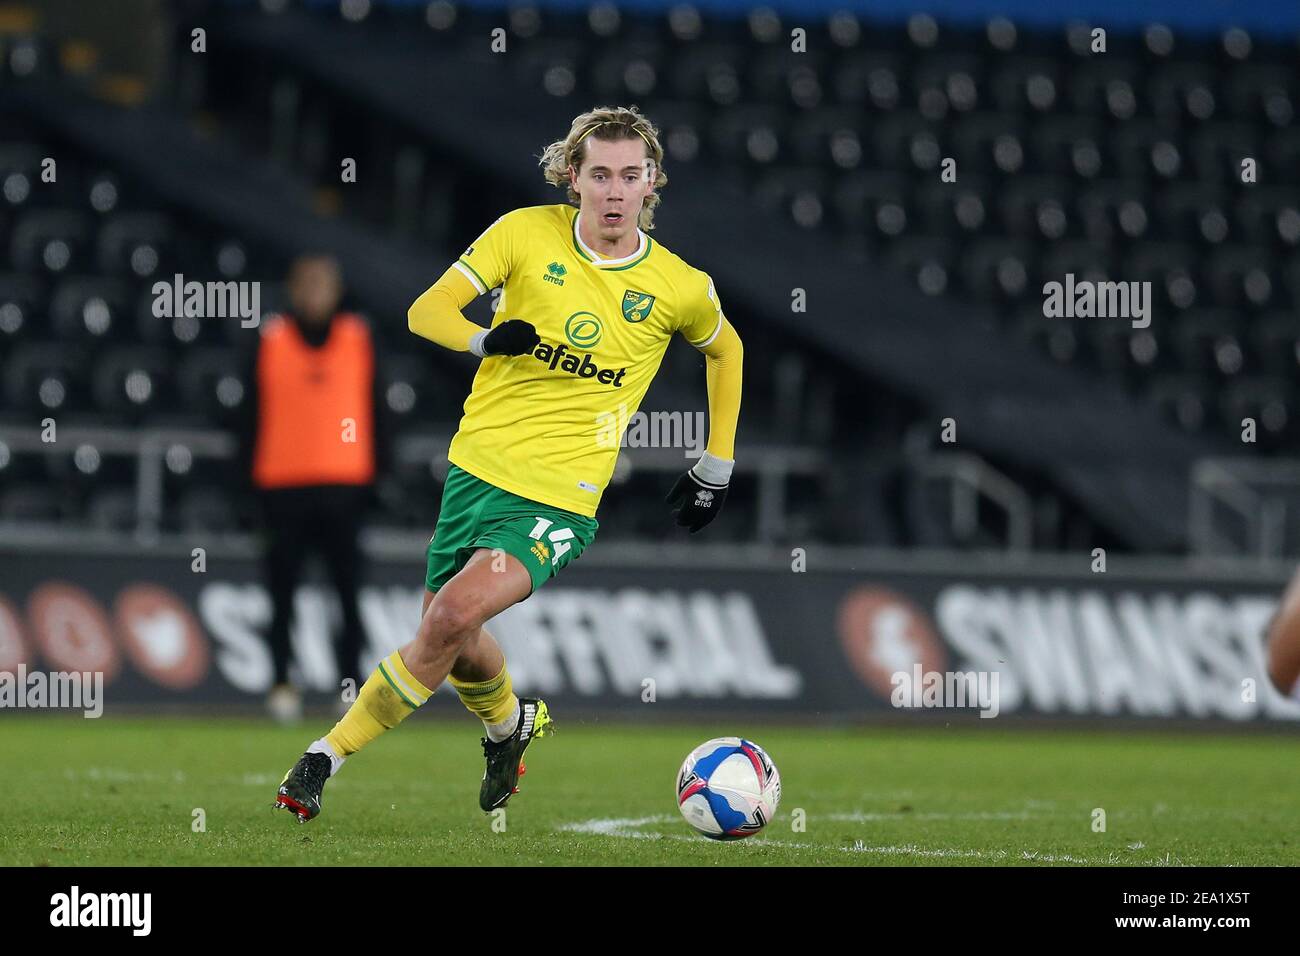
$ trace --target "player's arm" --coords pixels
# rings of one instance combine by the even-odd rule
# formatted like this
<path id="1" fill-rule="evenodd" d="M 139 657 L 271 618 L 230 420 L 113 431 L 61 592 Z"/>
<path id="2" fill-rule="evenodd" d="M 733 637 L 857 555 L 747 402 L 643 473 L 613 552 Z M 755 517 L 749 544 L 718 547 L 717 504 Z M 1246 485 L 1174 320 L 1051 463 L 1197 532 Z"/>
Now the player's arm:
<path id="1" fill-rule="evenodd" d="M 408 311 L 408 327 L 413 333 L 452 350 L 463 352 L 468 351 L 480 357 L 497 354 L 518 355 L 531 351 L 540 340 L 531 324 L 520 320 L 508 320 L 488 330 L 467 319 L 461 310 L 481 293 L 474 283 L 454 264 L 437 282 L 417 298 Z"/>
<path id="2" fill-rule="evenodd" d="M 734 463 L 734 449 L 741 399 L 743 356 L 743 344 L 737 332 L 724 316 L 715 340 L 700 348 L 706 357 L 706 378 L 709 413 L 709 439 L 706 452 L 712 459 Z M 728 480 L 730 476 L 730 467 L 726 468 Z"/>
<path id="3" fill-rule="evenodd" d="M 743 364 L 743 345 L 737 332 L 722 314 L 719 306 L 716 312 L 716 327 L 705 339 L 691 343 L 706 356 L 706 378 L 709 412 L 709 438 L 706 450 L 694 466 L 677 481 L 666 500 L 674 507 L 677 523 L 695 533 L 715 518 L 724 503 L 734 463 L 734 448 L 740 408 Z M 710 299 L 716 302 L 710 283 Z"/>

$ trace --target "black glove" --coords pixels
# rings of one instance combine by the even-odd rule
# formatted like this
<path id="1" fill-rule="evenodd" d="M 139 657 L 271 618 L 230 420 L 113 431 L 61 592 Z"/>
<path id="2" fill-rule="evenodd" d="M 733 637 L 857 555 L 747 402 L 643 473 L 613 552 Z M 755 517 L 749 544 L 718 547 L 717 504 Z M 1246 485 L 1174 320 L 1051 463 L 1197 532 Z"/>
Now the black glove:
<path id="1" fill-rule="evenodd" d="M 517 356 L 530 353 L 541 340 L 531 323 L 518 319 L 510 319 L 491 329 L 482 341 L 482 349 L 486 355 L 500 355 Z"/>
<path id="2" fill-rule="evenodd" d="M 727 485 L 706 482 L 697 477 L 692 469 L 678 479 L 665 501 L 672 506 L 677 525 L 689 528 L 693 535 L 713 520 L 721 510 L 727 494 Z"/>

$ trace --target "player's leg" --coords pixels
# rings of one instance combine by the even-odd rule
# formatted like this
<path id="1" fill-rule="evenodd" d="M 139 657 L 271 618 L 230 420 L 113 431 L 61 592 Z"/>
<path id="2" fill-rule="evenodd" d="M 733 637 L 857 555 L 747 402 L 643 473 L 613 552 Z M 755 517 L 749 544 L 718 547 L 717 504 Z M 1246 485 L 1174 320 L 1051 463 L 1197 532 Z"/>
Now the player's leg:
<path id="1" fill-rule="evenodd" d="M 320 811 L 320 800 L 325 782 L 340 769 L 345 758 L 400 721 L 433 692 L 410 674 L 398 651 L 387 656 L 363 684 L 354 703 L 326 736 L 316 739 L 286 775 L 277 792 L 275 805 L 294 812 L 301 823 L 314 818 Z M 445 481 L 438 522 L 427 549 L 426 588 L 436 592 L 458 572 L 467 553 L 462 550 L 479 532 L 476 487 L 466 474 L 453 467 Z M 427 615 L 430 602 L 426 599 L 422 620 Z"/>
<path id="2" fill-rule="evenodd" d="M 486 765 L 480 789 L 480 806 L 485 812 L 504 806 L 516 791 L 519 777 L 524 771 L 522 756 L 533 738 L 553 733 L 554 727 L 545 701 L 537 698 L 515 698 L 504 661 L 497 670 L 499 645 L 481 630 L 466 642 L 460 657 L 465 658 L 462 673 L 453 672 L 451 682 L 465 704 L 484 721 L 488 733 L 482 742 Z M 583 553 L 593 539 L 598 526 L 594 519 L 536 503 L 494 488 L 481 511 L 487 530 L 475 539 L 476 556 L 489 563 L 495 574 L 523 567 L 534 591 Z M 440 597 L 430 605 L 437 608 Z"/>
<path id="3" fill-rule="evenodd" d="M 468 644 L 453 667 L 449 681 L 467 709 L 482 721 L 485 733 L 481 741 L 484 752 L 485 768 L 480 787 L 480 807 L 486 812 L 505 805 L 513 794 L 519 791 L 518 780 L 525 773 L 524 752 L 534 738 L 552 734 L 554 727 L 546 702 L 538 698 L 516 696 L 503 650 L 484 626 Z"/>
<path id="4" fill-rule="evenodd" d="M 1298 572 L 1289 585 L 1281 600 L 1277 611 L 1268 629 L 1266 654 L 1269 679 L 1280 693 L 1289 695 L 1296 691 L 1300 675 L 1300 572 Z"/>
<path id="5" fill-rule="evenodd" d="M 494 666 L 499 646 L 480 635 L 483 622 L 525 597 L 582 553 L 598 531 L 595 519 L 541 505 L 499 489 L 452 465 L 448 472 L 437 526 L 429 546 L 425 588 L 429 591 L 416 640 L 388 656 L 362 688 L 361 695 L 330 733 L 312 744 L 279 788 L 276 804 L 296 812 L 301 823 L 317 815 L 323 782 L 339 769 L 344 759 L 396 724 L 426 700 L 468 648 L 467 676 L 483 676 L 483 670 Z M 523 697 L 511 736 L 499 742 L 489 738 L 483 741 L 487 764 L 479 801 L 485 809 L 503 805 L 513 791 L 522 766 L 518 758 L 533 736 L 542 736 L 550 720 L 543 701 Z M 513 695 L 504 666 L 486 679 L 499 682 L 479 702 L 513 711 Z"/>
<path id="6" fill-rule="evenodd" d="M 482 721 L 488 740 L 498 743 L 507 739 L 515 732 L 521 713 L 520 699 L 515 695 L 502 648 L 486 627 L 481 627 L 475 637 L 468 641 L 451 670 L 449 680 L 465 707 Z"/>
<path id="7" fill-rule="evenodd" d="M 452 667 L 451 678 L 463 681 L 480 681 L 489 679 L 497 673 L 504 664 L 504 653 L 499 644 L 484 625 L 475 637 L 468 641 L 460 656 Z M 426 589 L 423 599 L 421 617 L 426 613 L 430 604 L 436 595 L 435 591 Z"/>
<path id="8" fill-rule="evenodd" d="M 425 702 L 448 675 L 457 657 L 486 620 L 530 594 L 533 581 L 523 566 L 512 557 L 502 569 L 490 551 L 475 551 L 461 571 L 443 586 L 428 604 L 414 640 L 383 659 L 362 687 L 355 702 L 327 735 L 313 743 L 280 785 L 275 804 L 296 814 L 301 823 L 310 820 L 320 812 L 320 796 L 326 780 L 341 767 L 343 761 L 401 722 Z M 528 720 L 529 730 L 536 721 Z"/>
<path id="9" fill-rule="evenodd" d="M 474 637 L 467 641 L 460 655 L 453 665 L 448 679 L 467 708 L 484 722 L 487 735 L 494 740 L 502 740 L 513 730 L 518 714 L 518 700 L 513 694 L 508 673 L 505 668 L 505 654 L 494 636 L 483 625 Z M 498 682 L 506 688 L 499 703 L 491 697 L 492 686 Z M 437 592 L 426 589 L 423 600 L 422 617 Z"/>
<path id="10" fill-rule="evenodd" d="M 467 641 L 460 655 L 453 665 L 448 679 L 467 709 L 483 722 L 487 737 L 495 743 L 509 738 L 516 728 L 520 712 L 519 698 L 514 694 L 512 683 L 505 665 L 505 656 L 501 646 L 484 625 L 473 638 Z M 426 612 L 436 592 L 426 589 L 423 601 L 422 614 Z"/>
<path id="11" fill-rule="evenodd" d="M 470 640 L 453 666 L 450 677 L 454 680 L 469 682 L 478 682 L 489 679 L 499 672 L 505 661 L 504 652 L 499 643 L 485 626 L 480 628 L 476 637 Z"/>
<path id="12" fill-rule="evenodd" d="M 505 805 L 517 789 L 524 753 L 533 738 L 548 735 L 552 723 L 544 700 L 516 697 L 501 648 L 482 624 L 508 606 L 529 596 L 537 583 L 519 557 L 502 547 L 476 549 L 464 569 L 443 586 L 428 604 L 420 632 L 412 643 L 399 652 L 421 679 L 440 682 L 447 677 L 467 708 L 483 721 L 487 735 L 482 741 L 486 766 L 480 788 L 480 807 L 486 812 Z M 527 554 L 526 538 L 509 543 L 508 547 Z M 497 537 L 519 537 L 518 533 L 498 528 Z M 501 599 L 484 604 L 484 597 L 498 593 Z"/>
<path id="13" fill-rule="evenodd" d="M 513 556 L 498 557 L 486 549 L 475 550 L 462 569 L 441 587 L 426 607 L 414 639 L 383 660 L 376 672 L 363 686 L 356 702 L 323 741 L 340 762 L 401 722 L 428 699 L 448 677 L 457 659 L 471 642 L 490 656 L 492 639 L 481 640 L 482 625 L 493 616 L 532 593 L 533 582 L 524 566 Z M 505 721 L 517 703 L 501 656 L 501 667 L 489 681 L 456 688 L 477 700 L 470 709 L 494 723 Z M 539 731 L 537 702 L 522 702 L 528 713 L 518 724 L 528 724 L 517 751 L 521 753 L 535 729 Z M 517 771 L 509 783 L 513 789 Z"/>
<path id="14" fill-rule="evenodd" d="M 529 596 L 534 586 L 529 573 L 516 558 L 506 555 L 503 562 L 496 559 L 490 550 L 477 549 L 462 569 L 438 591 L 425 612 L 415 638 L 398 652 L 412 675 L 426 686 L 437 687 L 448 677 L 455 662 L 470 641 L 476 638 L 483 624 L 501 611 Z"/>

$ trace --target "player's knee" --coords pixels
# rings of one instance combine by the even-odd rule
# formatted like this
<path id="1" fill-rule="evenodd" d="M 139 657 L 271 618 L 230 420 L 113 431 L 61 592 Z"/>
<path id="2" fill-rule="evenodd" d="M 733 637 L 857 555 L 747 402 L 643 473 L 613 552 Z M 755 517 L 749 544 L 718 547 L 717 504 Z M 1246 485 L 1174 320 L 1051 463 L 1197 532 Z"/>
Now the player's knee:
<path id="1" fill-rule="evenodd" d="M 462 646 L 475 632 L 482 623 L 481 612 L 476 602 L 448 589 L 444 589 L 432 602 L 422 622 L 421 635 L 424 640 L 447 646 Z"/>

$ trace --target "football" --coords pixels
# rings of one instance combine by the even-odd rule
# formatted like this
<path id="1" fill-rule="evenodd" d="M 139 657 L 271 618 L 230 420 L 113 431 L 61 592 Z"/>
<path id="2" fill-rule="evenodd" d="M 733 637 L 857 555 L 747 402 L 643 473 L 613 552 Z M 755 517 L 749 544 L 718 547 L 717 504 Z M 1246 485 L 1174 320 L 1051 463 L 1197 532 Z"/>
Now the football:
<path id="1" fill-rule="evenodd" d="M 776 766 L 766 752 L 754 742 L 738 737 L 723 737 L 709 740 L 692 750 L 685 759 L 678 774 L 676 791 L 678 806 L 685 820 L 701 834 L 714 839 L 727 840 L 743 838 L 759 832 L 774 818 L 780 798 L 780 779 Z"/>

